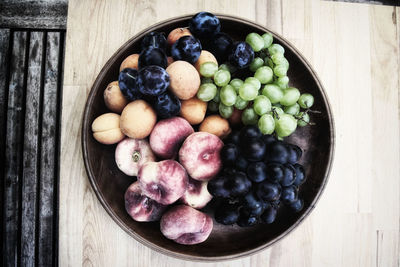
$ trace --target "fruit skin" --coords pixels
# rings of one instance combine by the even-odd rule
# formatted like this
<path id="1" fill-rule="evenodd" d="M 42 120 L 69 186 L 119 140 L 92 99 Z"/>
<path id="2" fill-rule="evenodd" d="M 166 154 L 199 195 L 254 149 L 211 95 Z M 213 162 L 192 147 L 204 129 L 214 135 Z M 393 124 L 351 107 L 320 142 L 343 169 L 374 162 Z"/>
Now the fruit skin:
<path id="1" fill-rule="evenodd" d="M 207 239 L 211 232 L 213 227 L 213 222 L 212 218 L 208 215 L 195 209 L 185 205 L 179 205 L 173 207 L 166 212 L 162 217 L 160 223 L 160 229 L 162 233 L 165 237 L 174 241 L 179 244 L 190 245 L 197 244 L 203 242 Z"/>
<path id="2" fill-rule="evenodd" d="M 170 159 L 175 158 L 180 148 L 180 146 L 188 136 L 192 134 L 194 130 L 190 124 L 184 119 L 179 117 L 172 117 L 172 118 L 161 120 L 156 124 L 149 138 L 151 150 L 159 157 L 165 159 Z"/>
<path id="3" fill-rule="evenodd" d="M 279 199 L 281 195 L 281 190 L 282 190 L 280 185 L 275 183 L 272 183 L 268 181 L 264 181 L 257 186 L 257 190 L 256 193 L 259 198 L 265 201 L 274 201 Z"/>
<path id="4" fill-rule="evenodd" d="M 248 179 L 245 173 L 241 172 L 233 172 L 228 178 L 224 186 L 230 193 L 230 197 L 237 197 L 242 196 L 249 192 L 252 184 L 251 183 Z"/>
<path id="5" fill-rule="evenodd" d="M 136 221 L 143 222 L 156 221 L 160 220 L 161 217 L 167 207 L 167 206 L 161 204 L 149 198 L 143 194 L 138 181 L 136 181 L 128 187 L 126 191 L 124 196 L 125 202 L 125 208 L 128 214 Z"/>
<path id="6" fill-rule="evenodd" d="M 266 153 L 265 158 L 267 162 L 273 162 L 277 163 L 284 164 L 287 162 L 288 154 L 287 148 L 283 142 L 281 141 L 276 141 L 268 146 Z"/>
<path id="7" fill-rule="evenodd" d="M 231 225 L 237 222 L 237 221 L 239 217 L 239 208 L 234 204 L 229 204 L 228 202 L 224 201 L 216 208 L 214 213 L 215 219 L 218 223 L 220 223 L 224 225 Z"/>
<path id="8" fill-rule="evenodd" d="M 215 135 L 204 132 L 196 132 L 188 136 L 179 150 L 179 158 L 181 163 L 186 169 L 190 177 L 196 180 L 203 181 L 208 181 L 217 175 L 221 168 L 220 150 L 223 148 L 223 142 Z"/>
<path id="9" fill-rule="evenodd" d="M 228 120 L 227 120 L 219 115 L 211 115 L 207 117 L 206 117 L 199 127 L 199 131 L 202 132 L 207 132 L 217 136 L 221 138 L 224 138 L 230 134 L 231 130 Z"/>
<path id="10" fill-rule="evenodd" d="M 304 201 L 301 199 L 297 199 L 297 200 L 289 204 L 289 206 L 294 212 L 298 212 L 302 210 L 304 206 Z"/>
<path id="11" fill-rule="evenodd" d="M 158 117 L 163 119 L 172 117 L 178 115 L 181 109 L 181 103 L 179 99 L 171 92 L 167 91 L 162 94 L 157 96 L 156 97 L 153 102 L 153 106 L 158 116 Z"/>
<path id="12" fill-rule="evenodd" d="M 172 45 L 171 50 L 171 54 L 174 60 L 183 60 L 193 64 L 197 61 L 200 56 L 202 49 L 202 48 L 201 44 L 199 40 L 193 36 L 184 36 L 180 38 Z"/>
<path id="13" fill-rule="evenodd" d="M 209 181 L 207 186 L 209 193 L 215 197 L 222 198 L 228 198 L 230 197 L 230 193 L 228 189 L 226 187 L 225 189 L 225 184 L 228 179 L 227 177 L 223 175 L 224 176 L 219 176 Z"/>
<path id="14" fill-rule="evenodd" d="M 251 215 L 246 212 L 245 210 L 241 209 L 240 211 L 240 215 L 238 220 L 237 223 L 240 227 L 247 227 L 251 226 L 256 225 L 258 221 L 256 216 Z"/>
<path id="15" fill-rule="evenodd" d="M 265 143 L 260 139 L 262 138 L 255 138 L 255 139 L 245 142 L 241 145 L 241 150 L 245 158 L 250 161 L 259 161 L 263 159 L 266 151 L 266 147 Z"/>
<path id="16" fill-rule="evenodd" d="M 246 68 L 250 65 L 254 58 L 254 52 L 250 45 L 245 42 L 237 42 L 232 45 L 231 51 L 228 57 L 230 63 L 234 66 L 240 69 Z"/>
<path id="17" fill-rule="evenodd" d="M 291 185 L 295 182 L 296 178 L 296 172 L 295 168 L 291 165 L 289 164 L 285 164 L 283 170 L 283 172 L 284 170 L 282 179 L 280 182 L 281 185 L 286 187 Z"/>
<path id="18" fill-rule="evenodd" d="M 187 28 L 177 28 L 173 30 L 169 33 L 169 34 L 167 38 L 167 42 L 168 46 L 172 46 L 178 39 L 184 36 L 188 36 L 192 35 L 189 29 Z"/>
<path id="19" fill-rule="evenodd" d="M 210 48 L 209 48 L 211 53 L 217 58 L 218 62 L 223 62 L 227 61 L 230 50 L 233 44 L 233 40 L 232 39 L 228 34 L 221 32 L 220 32 L 213 37 L 211 41 Z"/>
<path id="20" fill-rule="evenodd" d="M 157 48 L 159 48 L 165 51 L 167 44 L 166 39 L 163 33 L 155 32 L 149 32 L 151 33 L 147 33 L 143 38 L 141 42 L 141 47 L 142 51 L 146 49 L 148 49 L 152 47 Z"/>
<path id="21" fill-rule="evenodd" d="M 243 205 L 242 207 L 243 211 L 244 212 L 250 215 L 257 216 L 261 215 L 263 212 L 265 207 L 264 203 L 260 200 L 254 192 L 250 192 L 244 196 L 242 201 Z"/>
<path id="22" fill-rule="evenodd" d="M 145 67 L 148 66 L 154 65 L 159 66 L 163 68 L 166 68 L 168 63 L 166 54 L 165 53 L 163 49 L 157 48 L 151 47 L 151 48 L 143 50 L 140 54 L 139 56 L 138 65 L 140 69 Z"/>
<path id="23" fill-rule="evenodd" d="M 219 19 L 214 15 L 208 12 L 199 12 L 193 16 L 189 22 L 189 28 L 191 33 L 199 37 L 210 38 L 214 35 L 220 32 L 221 25 Z"/>
<path id="24" fill-rule="evenodd" d="M 182 100 L 186 100 L 191 98 L 195 96 L 200 86 L 200 77 L 196 69 L 189 63 L 185 61 L 176 61 L 169 65 L 166 70 L 169 75 L 170 79 L 170 89 L 178 98 Z"/>
<path id="25" fill-rule="evenodd" d="M 142 94 L 150 96 L 155 96 L 160 95 L 166 91 L 170 83 L 170 79 L 168 73 L 162 67 L 152 65 L 141 69 L 138 74 L 137 83 L 139 89 Z"/>
<path id="26" fill-rule="evenodd" d="M 142 96 L 137 85 L 137 80 L 138 72 L 136 69 L 126 68 L 121 71 L 119 75 L 118 84 L 120 88 L 122 94 L 130 101 L 136 100 L 141 98 Z"/>
<path id="27" fill-rule="evenodd" d="M 261 137 L 262 135 L 258 127 L 253 125 L 243 127 L 240 131 L 240 141 L 244 143 L 251 142 L 252 139 L 256 139 Z"/>
<path id="28" fill-rule="evenodd" d="M 107 108 L 116 113 L 121 113 L 123 109 L 128 103 L 127 99 L 124 97 L 119 87 L 118 82 L 119 81 L 114 81 L 110 83 L 109 83 L 103 93 L 105 105 L 107 106 Z"/>
<path id="29" fill-rule="evenodd" d="M 155 112 L 149 104 L 143 100 L 135 100 L 127 105 L 122 112 L 120 122 L 120 127 L 122 132 L 127 136 L 133 138 L 142 139 L 147 137 L 151 132 L 156 122 L 157 117 Z"/>
<path id="30" fill-rule="evenodd" d="M 138 66 L 139 54 L 133 54 L 124 59 L 125 60 L 121 63 L 120 68 L 120 73 L 123 69 L 128 68 L 134 69 L 138 70 L 139 68 Z"/>
<path id="31" fill-rule="evenodd" d="M 267 177 L 267 168 L 265 163 L 263 162 L 252 162 L 247 168 L 247 175 L 250 180 L 258 183 L 264 181 Z"/>
<path id="32" fill-rule="evenodd" d="M 239 154 L 239 150 L 237 146 L 235 144 L 229 143 L 230 144 L 226 144 L 221 150 L 220 155 L 224 166 L 232 166 L 234 165 Z"/>
<path id="33" fill-rule="evenodd" d="M 207 187 L 208 183 L 207 181 L 203 181 L 203 182 L 195 180 L 189 177 L 188 187 L 187 188 L 183 196 L 181 197 L 180 202 L 187 205 L 197 209 L 200 209 L 204 207 L 211 201 L 212 197 L 212 195 L 208 192 Z"/>
<path id="34" fill-rule="evenodd" d="M 155 156 L 152 151 L 148 142 L 144 139 L 138 139 L 126 138 L 120 142 L 119 142 L 115 150 L 115 160 L 118 168 L 124 173 L 129 176 L 137 176 L 138 172 L 142 165 L 148 162 L 153 162 L 156 160 Z"/>
<path id="35" fill-rule="evenodd" d="M 120 119 L 120 115 L 113 113 L 105 113 L 94 120 L 92 124 L 93 137 L 99 142 L 103 144 L 114 144 L 119 142 L 125 137 L 124 134 L 119 127 Z"/>
<path id="36" fill-rule="evenodd" d="M 290 204 L 296 201 L 297 201 L 298 197 L 298 191 L 296 187 L 294 186 L 290 186 L 288 187 L 284 187 L 282 190 L 281 194 L 281 198 L 282 202 L 286 204 Z"/>
<path id="37" fill-rule="evenodd" d="M 264 213 L 260 216 L 261 221 L 264 223 L 270 224 L 274 222 L 276 218 L 277 214 L 277 209 L 276 209 L 269 204 L 267 204 L 265 208 L 265 209 Z"/>
<path id="38" fill-rule="evenodd" d="M 137 177 L 142 190 L 145 195 L 163 205 L 168 205 L 173 203 L 183 196 L 188 186 L 188 177 L 186 171 L 183 166 L 176 161 L 172 160 L 165 160 L 158 162 L 145 162 L 139 170 Z"/>
<path id="39" fill-rule="evenodd" d="M 200 54 L 199 58 L 198 59 L 195 63 L 194 65 L 197 71 L 200 73 L 200 66 L 205 63 L 208 62 L 212 62 L 218 65 L 218 62 L 214 55 L 208 51 L 203 49 Z"/>
<path id="40" fill-rule="evenodd" d="M 194 97 L 187 100 L 182 100 L 181 105 L 180 115 L 188 121 L 191 125 L 195 125 L 201 123 L 204 119 L 206 113 L 207 107 L 207 103 L 198 99 L 197 97 Z"/>
<path id="41" fill-rule="evenodd" d="M 306 179 L 304 167 L 302 165 L 298 164 L 294 164 L 293 166 L 295 169 L 296 174 L 296 178 L 293 184 L 293 185 L 298 186 L 299 186 L 304 183 Z"/>

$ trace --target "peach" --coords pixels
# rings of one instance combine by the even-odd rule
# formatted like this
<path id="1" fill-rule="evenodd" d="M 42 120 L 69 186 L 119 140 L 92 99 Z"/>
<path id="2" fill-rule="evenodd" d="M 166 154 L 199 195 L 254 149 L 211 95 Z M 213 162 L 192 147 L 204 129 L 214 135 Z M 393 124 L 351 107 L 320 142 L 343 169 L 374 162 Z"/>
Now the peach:
<path id="1" fill-rule="evenodd" d="M 196 97 L 194 97 L 187 100 L 185 100 L 181 101 L 181 106 L 180 115 L 187 120 L 190 124 L 195 125 L 201 123 L 204 119 L 206 113 L 207 107 L 207 102 L 200 100 Z"/>
<path id="2" fill-rule="evenodd" d="M 213 227 L 213 223 L 212 218 L 208 215 L 195 209 L 185 205 L 179 205 L 173 207 L 164 214 L 161 219 L 160 224 L 160 229 L 162 233 L 165 237 L 174 241 L 179 244 L 190 245 L 197 244 L 205 241 L 209 236 L 211 232 Z"/>
<path id="3" fill-rule="evenodd" d="M 217 175 L 221 168 L 220 150 L 221 150 L 223 146 L 223 142 L 215 135 L 205 132 L 196 132 L 187 137 L 179 151 L 179 156 L 180 162 L 186 169 L 190 177 L 196 180 L 203 181 L 207 181 L 211 179 Z"/>
<path id="4" fill-rule="evenodd" d="M 126 68 L 139 69 L 138 66 L 138 64 L 139 54 L 133 54 L 124 59 L 125 60 L 121 63 L 120 67 L 120 71 L 121 71 Z"/>
<path id="5" fill-rule="evenodd" d="M 212 62 L 216 64 L 218 67 L 218 63 L 217 60 L 213 54 L 206 50 L 202 50 L 200 55 L 198 59 L 195 63 L 194 66 L 199 73 L 200 71 L 200 66 L 205 63 L 208 62 Z"/>
<path id="6" fill-rule="evenodd" d="M 200 133 L 201 132 L 207 132 L 215 135 L 221 138 L 228 136 L 231 131 L 231 129 L 229 123 L 227 119 L 223 118 L 219 115 L 210 115 L 204 119 L 199 128 Z"/>
<path id="7" fill-rule="evenodd" d="M 168 34 L 167 41 L 168 46 L 172 46 L 178 39 L 184 36 L 188 36 L 192 35 L 189 29 L 187 28 L 177 28 L 173 30 Z"/>
<path id="8" fill-rule="evenodd" d="M 124 173 L 129 176 L 137 176 L 139 170 L 141 166 L 147 162 L 153 162 L 156 160 L 148 142 L 144 139 L 138 139 L 126 138 L 117 145 L 115 152 L 115 160 L 118 167 Z"/>
<path id="9" fill-rule="evenodd" d="M 195 96 L 200 86 L 200 78 L 199 74 L 195 68 L 189 63 L 185 61 L 177 60 L 179 61 L 175 61 L 166 68 L 166 70 L 170 77 L 170 89 L 178 98 L 182 100 L 186 100 L 191 98 Z"/>
<path id="10" fill-rule="evenodd" d="M 114 81 L 114 82 L 109 83 L 103 94 L 104 98 L 105 106 L 112 111 L 120 114 L 124 108 L 128 103 L 127 99 L 125 98 L 120 90 L 118 83 L 118 81 Z"/>
<path id="11" fill-rule="evenodd" d="M 126 191 L 124 196 L 125 200 L 125 208 L 129 215 L 136 221 L 143 222 L 156 221 L 160 220 L 161 217 L 167 206 L 161 204 L 149 198 L 143 194 L 138 181 L 132 183 Z"/>
<path id="12" fill-rule="evenodd" d="M 161 204 L 166 205 L 173 203 L 181 197 L 182 197 L 186 190 L 188 183 L 188 179 L 186 171 L 181 164 L 173 160 L 166 160 L 158 162 L 146 162 L 140 169 L 137 177 L 140 183 L 143 193 L 147 196 Z"/>
<path id="13" fill-rule="evenodd" d="M 120 142 L 125 136 L 121 130 L 119 126 L 120 122 L 120 115 L 113 113 L 105 113 L 94 120 L 92 124 L 93 137 L 99 142 L 103 144 L 114 144 Z"/>
<path id="14" fill-rule="evenodd" d="M 147 137 L 151 132 L 156 123 L 157 118 L 156 113 L 152 107 L 148 103 L 143 100 L 137 100 L 129 103 L 123 110 L 121 116 L 120 123 L 120 127 L 122 132 L 129 137 L 133 138 L 142 139 Z"/>
<path id="15" fill-rule="evenodd" d="M 178 117 L 173 117 L 171 118 L 159 121 L 155 126 L 150 136 L 150 144 L 151 148 L 156 155 L 161 158 L 166 159 L 170 159 L 175 158 L 179 150 L 180 146 L 186 138 L 188 136 L 194 132 L 192 127 L 185 119 Z"/>
<path id="16" fill-rule="evenodd" d="M 206 206 L 209 201 L 211 201 L 212 197 L 212 196 L 208 191 L 207 187 L 208 183 L 207 181 L 198 181 L 193 179 L 189 177 L 189 179 L 188 186 L 186 191 L 180 200 L 182 203 L 197 209 L 200 209 Z"/>

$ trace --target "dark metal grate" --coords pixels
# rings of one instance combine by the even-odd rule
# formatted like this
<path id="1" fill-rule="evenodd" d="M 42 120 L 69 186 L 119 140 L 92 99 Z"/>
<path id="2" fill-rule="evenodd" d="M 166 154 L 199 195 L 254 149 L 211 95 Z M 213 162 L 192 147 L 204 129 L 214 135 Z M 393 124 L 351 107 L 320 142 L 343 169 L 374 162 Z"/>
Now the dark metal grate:
<path id="1" fill-rule="evenodd" d="M 0 196 L 2 203 L 0 210 L 2 226 L 1 236 L 2 266 L 52 266 L 57 265 L 58 235 L 58 178 L 62 84 L 63 61 L 65 38 L 65 31 L 0 29 L 0 125 L 1 129 L 0 142 L 1 163 L 0 173 L 1 177 Z"/>

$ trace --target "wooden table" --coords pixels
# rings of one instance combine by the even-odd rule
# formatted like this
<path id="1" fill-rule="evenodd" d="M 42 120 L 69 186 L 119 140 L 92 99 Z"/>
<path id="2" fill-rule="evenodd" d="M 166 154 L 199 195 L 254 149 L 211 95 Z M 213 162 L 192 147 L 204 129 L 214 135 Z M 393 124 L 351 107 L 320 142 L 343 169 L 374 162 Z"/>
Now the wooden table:
<path id="1" fill-rule="evenodd" d="M 60 179 L 59 260 L 61 266 L 204 266 L 200 263 L 186 262 L 157 253 L 136 241 L 121 229 L 107 214 L 91 189 L 83 164 L 81 148 L 81 120 L 86 98 L 94 80 L 104 64 L 120 46 L 139 31 L 157 22 L 176 16 L 205 10 L 233 15 L 253 20 L 280 34 L 294 44 L 311 63 L 324 84 L 334 111 L 337 139 L 334 166 L 326 189 L 313 213 L 290 235 L 270 248 L 253 256 L 222 263 L 211 263 L 206 266 L 399 266 L 399 195 L 400 186 L 399 163 L 399 66 L 400 8 L 312 0 L 186 1 L 182 0 L 126 1 L 70 0 L 69 4 L 66 46 L 62 120 L 61 174 Z"/>

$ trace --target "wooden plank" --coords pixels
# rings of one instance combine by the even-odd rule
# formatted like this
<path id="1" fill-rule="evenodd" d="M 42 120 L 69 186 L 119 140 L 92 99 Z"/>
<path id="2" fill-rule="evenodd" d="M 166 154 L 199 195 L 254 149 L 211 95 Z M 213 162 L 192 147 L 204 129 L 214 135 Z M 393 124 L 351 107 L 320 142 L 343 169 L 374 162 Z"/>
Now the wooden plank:
<path id="1" fill-rule="evenodd" d="M 33 28 L 56 29 L 65 29 L 67 16 L 68 0 L 44 0 L 38 1 L 24 0 L 20 1 L 8 0 L 0 1 L 0 26 L 7 28 L 28 28 L 35 29 Z"/>
<path id="2" fill-rule="evenodd" d="M 48 32 L 47 36 L 45 66 L 44 79 L 43 105 L 42 122 L 41 149 L 40 176 L 39 220 L 38 247 L 38 262 L 39 266 L 50 266 L 54 264 L 53 260 L 57 246 L 54 244 L 57 236 L 55 224 L 56 220 L 56 209 L 55 202 L 57 191 L 56 187 L 57 183 L 57 173 L 58 155 L 57 144 L 59 134 L 57 125 L 58 121 L 58 115 L 60 111 L 58 104 L 58 96 L 60 92 L 59 83 L 59 78 L 62 71 L 59 67 L 63 65 L 58 62 L 61 60 L 62 52 L 61 48 L 63 44 L 61 37 L 62 33 L 58 32 Z"/>
<path id="3" fill-rule="evenodd" d="M 22 159 L 25 99 L 25 88 L 26 84 L 25 73 L 26 60 L 28 53 L 27 44 L 29 40 L 29 34 L 26 32 L 14 32 L 13 40 L 12 57 L 10 69 L 10 81 L 8 91 L 7 129 L 5 155 L 5 175 L 4 202 L 5 206 L 4 215 L 4 227 L 3 252 L 3 264 L 7 266 L 16 266 L 19 261 L 19 256 L 20 249 L 19 245 L 20 217 L 19 210 L 21 207 L 20 190 L 20 186 L 22 175 Z"/>
<path id="4" fill-rule="evenodd" d="M 4 212 L 3 214 L 4 207 L 3 203 L 4 191 L 4 177 L 5 147 L 6 123 L 7 101 L 7 94 L 9 59 L 10 29 L 0 29 L 0 162 L 4 162 L 0 166 L 0 198 L 1 202 L 0 207 L 0 222 L 3 223 Z M 0 251 L 3 252 L 3 242 L 0 242 Z M 1 229 L 0 234 L 0 240 L 3 240 L 3 232 Z"/>
<path id="5" fill-rule="evenodd" d="M 42 59 L 44 36 L 44 32 L 31 32 L 30 36 L 28 64 L 26 95 L 25 120 L 24 142 L 23 161 L 22 192 L 21 229 L 21 264 L 24 266 L 34 266 L 36 261 L 35 250 L 37 243 L 36 237 L 37 225 L 37 208 L 38 196 L 37 192 L 38 184 L 38 178 L 40 174 L 39 166 L 40 162 L 40 143 L 39 138 L 41 131 L 41 123 L 40 119 L 42 90 Z"/>

